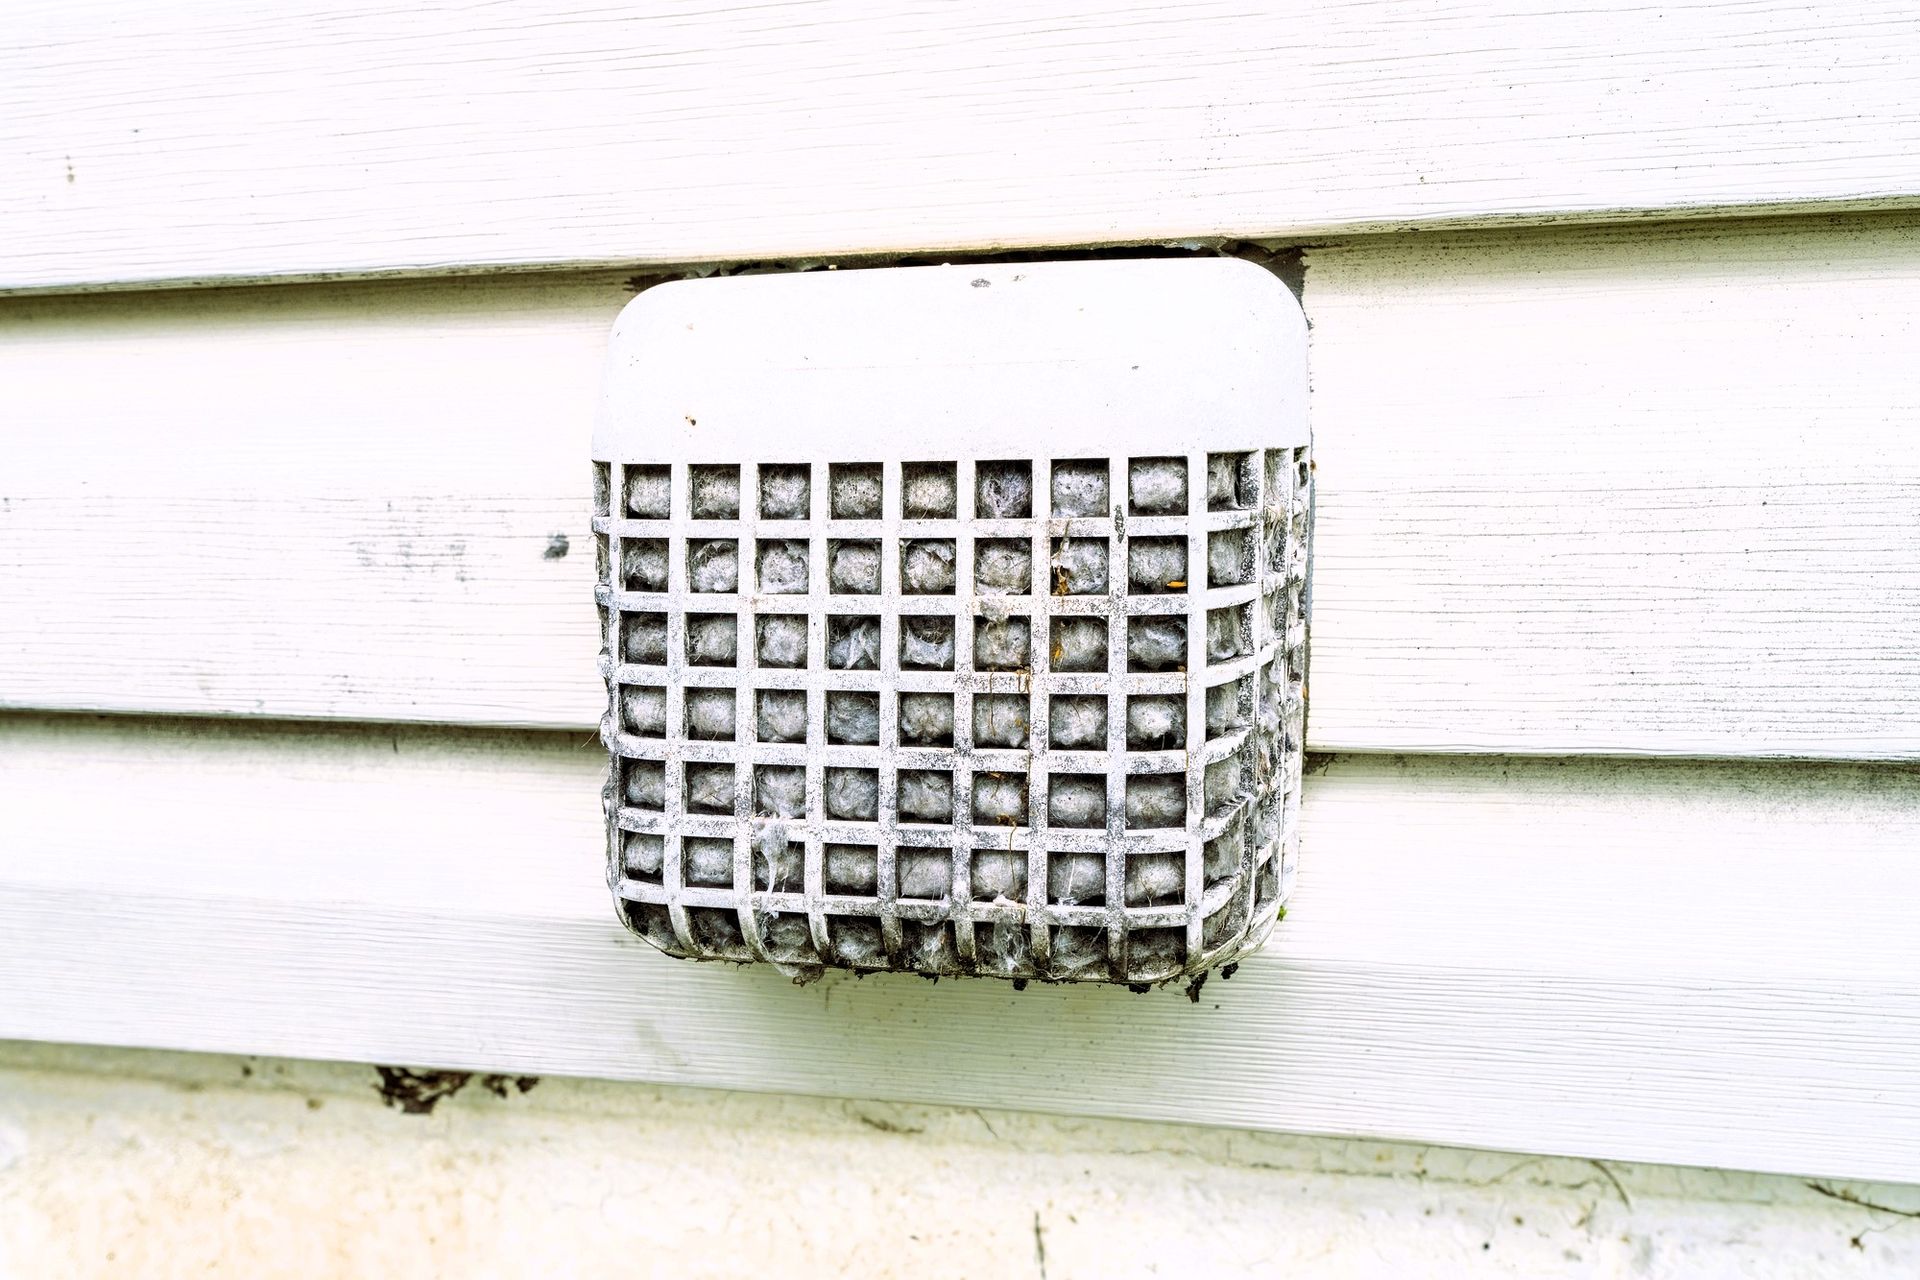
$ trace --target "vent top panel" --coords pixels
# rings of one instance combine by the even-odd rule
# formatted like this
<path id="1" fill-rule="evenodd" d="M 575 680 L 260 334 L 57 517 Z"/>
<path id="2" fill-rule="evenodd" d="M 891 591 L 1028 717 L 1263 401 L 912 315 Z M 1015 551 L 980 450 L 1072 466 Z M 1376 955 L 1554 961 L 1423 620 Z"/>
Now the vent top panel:
<path id="1" fill-rule="evenodd" d="M 946 457 L 960 440 L 976 457 L 1085 448 L 1092 456 L 1182 451 L 1189 431 L 1217 450 L 1306 444 L 1305 320 L 1296 299 L 1272 273 L 1239 259 L 1191 257 L 804 272 L 676 281 L 647 290 L 625 308 L 615 326 L 593 457 L 600 461 L 636 462 L 783 456 L 796 461 L 920 456 L 917 440 L 931 434 Z"/>

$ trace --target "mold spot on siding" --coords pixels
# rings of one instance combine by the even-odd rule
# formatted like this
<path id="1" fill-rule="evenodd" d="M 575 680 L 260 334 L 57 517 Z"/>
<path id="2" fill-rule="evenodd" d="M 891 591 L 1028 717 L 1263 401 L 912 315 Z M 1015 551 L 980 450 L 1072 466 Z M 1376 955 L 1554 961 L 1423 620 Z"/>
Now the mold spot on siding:
<path id="1" fill-rule="evenodd" d="M 528 1093 L 540 1083 L 540 1077 L 531 1075 L 512 1076 L 496 1074 L 482 1076 L 481 1086 L 498 1098 L 505 1099 L 511 1097 L 515 1091 L 522 1095 Z"/>
<path id="2" fill-rule="evenodd" d="M 407 1115 L 430 1115 L 440 1102 L 460 1092 L 472 1079 L 471 1072 L 420 1070 L 399 1067 L 375 1066 L 379 1078 L 378 1091 L 387 1106 L 397 1108 Z"/>
<path id="3" fill-rule="evenodd" d="M 442 1101 L 459 1093 L 476 1078 L 472 1072 L 426 1070 L 386 1066 L 375 1066 L 379 1079 L 377 1089 L 386 1105 L 411 1115 L 430 1115 Z M 486 1074 L 479 1077 L 480 1086 L 497 1098 L 506 1099 L 517 1093 L 524 1096 L 540 1083 L 540 1077 L 529 1075 Z"/>

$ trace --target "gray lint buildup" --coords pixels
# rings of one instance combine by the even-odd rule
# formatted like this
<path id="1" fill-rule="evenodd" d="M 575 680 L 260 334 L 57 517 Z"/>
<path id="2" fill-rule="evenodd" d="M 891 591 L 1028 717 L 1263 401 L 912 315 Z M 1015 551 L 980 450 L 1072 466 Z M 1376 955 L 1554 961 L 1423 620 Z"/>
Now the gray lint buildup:
<path id="1" fill-rule="evenodd" d="M 627 924 L 662 950 L 681 957 L 772 962 L 803 981 L 829 968 L 1151 984 L 1202 971 L 1236 955 L 1278 908 L 1281 851 L 1298 793 L 1281 785 L 1301 729 L 1308 474 L 1304 448 L 1142 458 L 610 465 L 599 470 L 601 598 L 610 704 L 612 881 Z"/>

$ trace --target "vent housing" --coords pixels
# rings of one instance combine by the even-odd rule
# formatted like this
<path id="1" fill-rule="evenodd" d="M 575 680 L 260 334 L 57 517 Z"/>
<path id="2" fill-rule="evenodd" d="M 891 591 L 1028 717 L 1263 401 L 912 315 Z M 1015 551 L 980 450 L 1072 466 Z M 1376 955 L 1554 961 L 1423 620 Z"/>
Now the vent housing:
<path id="1" fill-rule="evenodd" d="M 1206 971 L 1263 941 L 1291 887 L 1297 857 L 1311 483 L 1305 417 L 1304 318 L 1280 281 L 1244 261 L 1195 258 L 888 269 L 675 282 L 644 292 L 619 317 L 595 448 L 595 533 L 607 692 L 609 880 L 625 925 L 671 956 L 774 963 L 800 979 L 834 968 L 1148 984 Z"/>

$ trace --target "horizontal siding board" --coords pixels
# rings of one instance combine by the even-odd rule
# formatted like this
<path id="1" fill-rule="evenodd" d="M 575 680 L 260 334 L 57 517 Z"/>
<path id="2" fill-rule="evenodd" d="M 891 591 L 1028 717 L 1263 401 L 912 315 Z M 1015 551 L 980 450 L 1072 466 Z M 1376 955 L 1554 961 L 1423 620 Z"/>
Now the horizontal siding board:
<path id="1" fill-rule="evenodd" d="M 0 912 L 0 1036 L 378 1061 L 1173 1120 L 1837 1176 L 1920 1180 L 1920 999 L 1909 981 L 1920 956 L 1906 907 L 1920 890 L 1920 776 L 1909 766 L 1345 757 L 1321 761 L 1307 784 L 1305 861 L 1294 909 L 1269 948 L 1189 1002 L 1176 992 L 1006 987 L 1000 983 L 838 978 L 800 989 L 771 972 L 668 962 L 617 930 L 600 876 L 597 753 L 569 735 L 13 717 L 0 720 Z M 102 812 L 117 851 L 102 857 Z"/>
<path id="2" fill-rule="evenodd" d="M 1333 233 L 1417 225 L 1912 203 L 1920 190 L 1920 28 L 1879 0 L 1729 0 L 1577 10 L 1536 0 L 1467 7 L 1436 0 L 1334 0 L 1265 9 L 1207 0 L 1155 9 L 1052 0 L 1000 14 L 881 0 L 753 6 L 651 5 L 637 11 L 544 0 L 512 6 L 319 0 L 255 11 L 232 5 L 159 8 L 118 0 L 39 0 L 11 12 L 14 35 L 0 60 L 0 288 L 23 290 L 380 273 Z"/>
<path id="3" fill-rule="evenodd" d="M 1903 758 L 1920 755 L 1920 379 L 1920 232 L 1908 218 L 1357 240 L 1306 255 L 1318 493 L 1310 744 L 1318 749 Z M 595 671 L 586 456 L 607 328 L 628 294 L 620 275 L 8 300 L 0 309 L 0 386 L 21 438 L 0 478 L 0 707 L 593 728 L 604 702 Z"/>
<path id="4" fill-rule="evenodd" d="M 599 713 L 587 500 L 589 439 L 608 327 L 628 296 L 617 277 L 506 280 L 12 301 L 0 311 L 0 367 L 11 414 L 35 444 L 11 450 L 0 492 L 0 705 L 395 720 L 594 725 Z"/>
<path id="5" fill-rule="evenodd" d="M 1505 240 L 1437 237 L 1327 248 L 1309 256 L 1321 540 L 1316 547 L 1312 735 L 1326 749 L 1896 756 L 1920 754 L 1920 401 L 1920 239 L 1906 226 L 1859 236 L 1769 224 Z"/>

